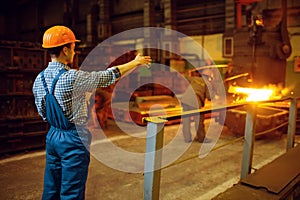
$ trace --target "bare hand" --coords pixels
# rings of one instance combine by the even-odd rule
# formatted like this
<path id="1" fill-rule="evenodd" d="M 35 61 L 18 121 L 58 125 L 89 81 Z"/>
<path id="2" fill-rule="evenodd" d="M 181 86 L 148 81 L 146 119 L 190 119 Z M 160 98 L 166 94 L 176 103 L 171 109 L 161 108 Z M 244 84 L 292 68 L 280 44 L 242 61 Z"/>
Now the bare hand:
<path id="1" fill-rule="evenodd" d="M 148 69 L 149 67 L 150 69 L 150 65 L 151 61 L 152 61 L 150 56 L 142 56 L 141 54 L 137 54 L 137 55 L 134 60 L 137 61 L 137 65 L 146 65 Z"/>

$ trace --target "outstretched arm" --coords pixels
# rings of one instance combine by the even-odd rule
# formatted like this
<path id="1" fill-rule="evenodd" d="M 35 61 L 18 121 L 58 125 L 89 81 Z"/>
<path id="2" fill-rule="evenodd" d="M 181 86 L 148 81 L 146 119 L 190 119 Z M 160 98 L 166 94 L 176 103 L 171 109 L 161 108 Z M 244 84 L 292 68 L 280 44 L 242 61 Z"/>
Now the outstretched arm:
<path id="1" fill-rule="evenodd" d="M 121 74 L 122 75 L 123 75 L 132 70 L 138 66 L 143 65 L 147 65 L 151 63 L 151 57 L 149 56 L 143 56 L 139 54 L 138 53 L 134 60 L 131 61 L 127 63 L 120 65 L 114 67 L 118 68 Z"/>

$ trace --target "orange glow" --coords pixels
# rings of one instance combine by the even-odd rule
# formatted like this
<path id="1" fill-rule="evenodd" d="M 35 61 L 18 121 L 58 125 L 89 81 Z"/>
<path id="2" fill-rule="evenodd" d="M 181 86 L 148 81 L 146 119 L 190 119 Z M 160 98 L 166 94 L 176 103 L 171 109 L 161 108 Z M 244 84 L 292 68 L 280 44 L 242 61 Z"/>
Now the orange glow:
<path id="1" fill-rule="evenodd" d="M 248 88 L 238 87 L 230 86 L 229 91 L 231 93 L 238 93 L 247 95 L 246 99 L 244 100 L 248 101 L 252 101 L 256 102 L 259 101 L 270 100 L 274 92 L 274 90 L 270 89 L 264 89 Z"/>
<path id="2" fill-rule="evenodd" d="M 293 87 L 286 88 L 281 84 L 269 84 L 259 88 L 254 88 L 237 86 L 230 85 L 229 90 L 228 88 L 228 93 L 231 93 L 233 98 L 235 98 L 234 102 L 246 101 L 250 101 L 254 102 L 263 101 L 269 100 L 280 99 L 293 93 Z"/>
<path id="3" fill-rule="evenodd" d="M 257 26 L 263 26 L 263 20 L 261 19 L 256 19 L 255 22 Z"/>

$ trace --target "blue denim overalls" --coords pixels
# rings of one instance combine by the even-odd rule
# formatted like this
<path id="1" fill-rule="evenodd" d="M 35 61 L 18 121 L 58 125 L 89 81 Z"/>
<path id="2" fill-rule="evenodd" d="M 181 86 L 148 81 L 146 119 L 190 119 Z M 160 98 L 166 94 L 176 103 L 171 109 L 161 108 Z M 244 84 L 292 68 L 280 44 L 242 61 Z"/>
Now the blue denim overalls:
<path id="1" fill-rule="evenodd" d="M 61 69 L 53 81 L 50 92 L 49 91 L 44 76 L 44 70 L 41 74 L 41 78 L 46 92 L 45 101 L 46 99 L 46 118 L 51 126 L 46 137 L 46 163 L 44 177 L 44 183 L 43 200 L 50 199 L 55 200 L 64 199 L 75 199 L 77 200 L 85 198 L 85 184 L 87 179 L 88 169 L 90 158 L 89 148 L 91 135 L 88 129 L 82 125 L 82 127 L 76 126 L 65 117 L 54 95 L 55 86 L 59 78 L 67 70 Z"/>

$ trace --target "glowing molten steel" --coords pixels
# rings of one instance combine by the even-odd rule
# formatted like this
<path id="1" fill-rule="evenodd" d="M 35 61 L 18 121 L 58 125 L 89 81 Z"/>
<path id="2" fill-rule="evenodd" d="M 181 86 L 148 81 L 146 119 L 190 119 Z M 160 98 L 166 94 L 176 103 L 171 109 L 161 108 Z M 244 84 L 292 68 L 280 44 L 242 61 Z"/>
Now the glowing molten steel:
<path id="1" fill-rule="evenodd" d="M 262 89 L 250 88 L 236 87 L 232 86 L 229 88 L 229 92 L 234 93 L 238 93 L 245 94 L 247 95 L 246 100 L 247 101 L 262 101 L 271 99 L 272 96 L 274 92 L 274 90 L 270 89 Z"/>

